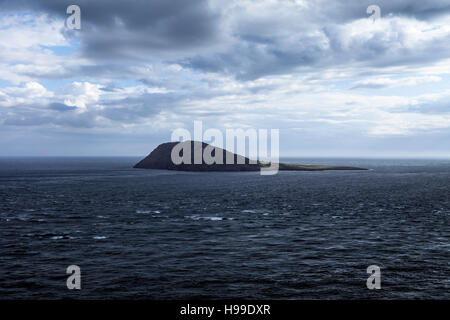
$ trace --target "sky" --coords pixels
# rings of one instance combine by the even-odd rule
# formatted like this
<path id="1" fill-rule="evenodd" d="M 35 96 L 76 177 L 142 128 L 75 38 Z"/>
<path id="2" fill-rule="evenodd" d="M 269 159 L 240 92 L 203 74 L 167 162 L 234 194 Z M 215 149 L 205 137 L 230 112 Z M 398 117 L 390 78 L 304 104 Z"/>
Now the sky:
<path id="1" fill-rule="evenodd" d="M 147 154 L 160 143 L 170 141 L 172 132 L 180 127 L 193 131 L 194 121 L 202 121 L 204 129 L 280 129 L 280 156 L 392 158 L 450 158 L 450 0 L 407 1 L 403 0 L 352 1 L 344 0 L 115 0 L 0 0 L 0 156 L 138 156 Z M 81 10 L 81 30 L 67 28 L 67 6 L 77 4 Z M 380 19 L 365 12 L 370 5 L 380 6 Z"/>

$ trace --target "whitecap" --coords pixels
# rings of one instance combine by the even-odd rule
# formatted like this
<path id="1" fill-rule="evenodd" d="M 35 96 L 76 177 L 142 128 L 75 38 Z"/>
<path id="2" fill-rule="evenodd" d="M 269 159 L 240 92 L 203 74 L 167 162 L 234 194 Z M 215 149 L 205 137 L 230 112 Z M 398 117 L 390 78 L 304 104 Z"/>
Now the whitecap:
<path id="1" fill-rule="evenodd" d="M 192 215 L 190 216 L 185 216 L 185 218 L 187 218 L 198 221 L 199 220 L 204 220 L 217 221 L 221 221 L 225 218 L 221 217 L 213 216 L 206 216 Z"/>
<path id="2" fill-rule="evenodd" d="M 242 210 L 241 213 L 250 214 L 254 214 L 256 213 L 261 214 L 265 216 L 269 215 L 270 213 L 267 211 L 263 209 L 245 209 L 247 210 Z"/>
<path id="3" fill-rule="evenodd" d="M 199 220 L 200 218 L 200 216 L 196 215 L 192 215 L 190 216 L 186 216 L 184 217 L 190 219 L 195 220 Z"/>
<path id="4" fill-rule="evenodd" d="M 220 221 L 224 219 L 221 217 L 204 217 L 205 219 L 213 221 Z"/>
<path id="5" fill-rule="evenodd" d="M 153 212 L 150 210 L 136 210 L 136 213 L 139 214 L 147 214 Z"/>
<path id="6" fill-rule="evenodd" d="M 93 239 L 99 240 L 108 238 L 105 236 L 94 236 Z"/>
<path id="7" fill-rule="evenodd" d="M 158 210 L 136 210 L 136 213 L 139 214 L 157 214 L 162 213 Z"/>

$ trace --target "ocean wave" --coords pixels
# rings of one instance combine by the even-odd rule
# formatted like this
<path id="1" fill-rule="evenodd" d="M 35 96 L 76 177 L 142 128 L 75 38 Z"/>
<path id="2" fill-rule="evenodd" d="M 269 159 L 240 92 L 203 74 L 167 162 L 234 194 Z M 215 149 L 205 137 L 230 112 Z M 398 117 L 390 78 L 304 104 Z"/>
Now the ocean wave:
<path id="1" fill-rule="evenodd" d="M 261 214 L 265 216 L 269 215 L 271 213 L 266 210 L 262 209 L 244 209 L 246 210 L 241 210 L 241 213 L 248 214 Z"/>
<path id="2" fill-rule="evenodd" d="M 96 240 L 100 240 L 108 238 L 105 236 L 93 236 L 92 238 Z"/>
<path id="3" fill-rule="evenodd" d="M 158 210 L 136 210 L 136 213 L 139 214 L 148 214 L 153 213 L 157 214 L 162 213 Z"/>
<path id="4" fill-rule="evenodd" d="M 51 240 L 60 240 L 64 239 L 68 240 L 75 239 L 74 237 L 67 235 L 55 235 L 50 237 Z"/>
<path id="5" fill-rule="evenodd" d="M 205 216 L 193 215 L 189 215 L 191 216 L 186 216 L 184 217 L 189 219 L 196 220 L 202 220 L 217 221 L 221 221 L 225 219 L 223 217 L 211 216 Z"/>

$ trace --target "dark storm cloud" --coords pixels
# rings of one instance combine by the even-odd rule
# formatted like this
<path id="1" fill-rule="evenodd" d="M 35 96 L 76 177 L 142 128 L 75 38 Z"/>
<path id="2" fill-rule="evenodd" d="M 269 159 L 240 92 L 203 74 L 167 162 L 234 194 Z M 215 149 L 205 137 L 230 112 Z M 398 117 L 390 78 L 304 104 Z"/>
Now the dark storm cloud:
<path id="1" fill-rule="evenodd" d="M 285 43 L 282 39 L 273 39 L 262 46 L 259 39 L 254 42 L 240 42 L 234 45 L 231 50 L 225 53 L 212 54 L 207 56 L 198 55 L 194 57 L 185 60 L 182 65 L 209 72 L 220 72 L 235 75 L 238 79 L 247 80 L 255 79 L 268 74 L 277 74 L 290 73 L 293 68 L 300 66 L 310 66 L 321 60 L 325 54 L 326 48 L 322 47 L 321 39 L 314 36 L 298 36 L 297 41 L 293 41 L 289 44 Z"/>
<path id="2" fill-rule="evenodd" d="M 396 15 L 407 16 L 414 17 L 418 19 L 428 19 L 444 15 L 450 12 L 450 4 L 448 0 L 428 0 L 424 1 L 420 0 L 358 0 L 351 1 L 347 0 L 337 0 L 333 1 L 325 0 L 319 0 L 315 1 L 311 1 L 311 5 L 315 13 L 315 17 L 321 19 L 320 23 L 327 21 L 333 21 L 338 23 L 342 23 L 361 18 L 362 14 L 366 14 L 366 9 L 371 5 L 376 5 L 380 7 L 381 11 L 381 16 Z"/>
<path id="3" fill-rule="evenodd" d="M 382 30 L 367 30 L 366 36 L 351 36 L 352 30 L 347 30 L 345 25 L 368 17 L 366 10 L 369 5 L 375 4 L 373 0 L 355 1 L 318 1 L 307 1 L 307 8 L 290 15 L 287 8 L 279 18 L 275 10 L 272 15 L 269 8 L 268 12 L 256 13 L 251 10 L 233 12 L 232 25 L 233 40 L 226 50 L 205 54 L 201 53 L 188 57 L 181 62 L 183 66 L 207 72 L 217 72 L 233 75 L 240 80 L 252 80 L 269 75 L 318 70 L 335 67 L 358 64 L 360 68 L 382 68 L 399 66 L 422 65 L 449 58 L 450 39 L 447 35 L 438 41 L 422 41 L 410 48 L 409 43 L 414 35 L 410 33 L 409 26 L 398 20 L 389 22 Z M 424 1 L 384 0 L 375 2 L 381 9 L 381 16 L 388 19 L 396 17 L 428 22 L 434 18 L 450 13 L 450 3 L 440 0 Z M 421 32 L 428 32 L 424 30 L 415 30 Z"/>
<path id="4" fill-rule="evenodd" d="M 207 0 L 150 0 L 121 1 L 99 0 L 56 1 L 52 0 L 29 1 L 19 0 L 5 0 L 0 2 L 0 7 L 2 11 L 32 10 L 63 18 L 67 18 L 66 9 L 70 4 L 76 4 L 81 7 L 82 27 L 79 32 L 65 31 L 69 37 L 72 33 L 81 37 L 81 45 L 85 55 L 100 58 L 135 58 L 143 54 L 149 55 L 161 50 L 183 50 L 203 45 L 207 45 L 213 41 L 218 31 L 219 15 L 210 9 Z"/>
<path id="5" fill-rule="evenodd" d="M 399 46 L 404 40 L 408 31 L 393 22 L 390 30 L 378 31 L 366 38 L 352 38 L 343 26 L 354 21 L 367 18 L 366 8 L 373 3 L 381 7 L 381 17 L 404 17 L 428 21 L 450 12 L 450 3 L 446 0 L 415 1 L 407 0 L 380 0 L 346 1 L 312 0 L 306 2 L 306 6 L 292 6 L 293 2 L 280 0 L 279 4 L 272 4 L 261 1 L 249 2 L 243 1 L 173 0 L 97 1 L 79 0 L 74 2 L 81 7 L 82 27 L 81 31 L 65 30 L 67 37 L 74 37 L 80 41 L 80 56 L 92 60 L 95 65 L 82 65 L 66 73 L 81 76 L 99 76 L 111 78 L 133 76 L 132 66 L 155 61 L 166 63 L 178 63 L 185 67 L 204 72 L 213 72 L 231 75 L 241 80 L 251 80 L 269 75 L 301 72 L 310 68 L 317 69 L 361 63 L 361 67 L 381 68 L 393 66 L 418 65 L 450 57 L 450 39 L 446 38 L 424 45 L 418 44 L 412 48 Z M 74 1 L 38 0 L 0 0 L 2 10 L 12 11 L 23 10 L 34 10 L 63 18 L 67 17 L 66 8 Z M 58 74 L 47 76 L 62 77 Z"/>

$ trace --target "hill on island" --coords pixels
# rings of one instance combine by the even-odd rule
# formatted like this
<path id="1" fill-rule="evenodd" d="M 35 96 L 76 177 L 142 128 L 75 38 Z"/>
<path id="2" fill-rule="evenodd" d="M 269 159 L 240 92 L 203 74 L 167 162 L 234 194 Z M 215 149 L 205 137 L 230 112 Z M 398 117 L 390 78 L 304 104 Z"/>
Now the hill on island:
<path id="1" fill-rule="evenodd" d="M 248 158 L 240 155 L 235 154 L 224 149 L 214 147 L 204 142 L 192 141 L 186 141 L 184 142 L 169 142 L 161 144 L 156 148 L 146 157 L 135 165 L 134 168 L 149 169 L 157 169 L 187 171 L 258 171 L 262 168 L 267 167 L 271 164 L 256 161 L 252 161 Z M 290 164 L 278 163 L 278 170 L 305 171 L 342 170 L 368 170 L 363 168 L 343 166 L 326 166 L 310 165 Z M 195 164 L 195 147 L 197 149 L 202 156 L 206 148 L 208 148 L 206 153 L 214 157 L 217 150 L 219 158 L 220 153 L 222 153 L 222 162 L 209 164 L 201 157 Z M 176 164 L 172 161 L 172 149 L 177 146 L 179 149 L 190 150 L 190 154 L 183 155 L 182 151 L 178 153 L 180 156 L 191 160 L 184 163 Z M 232 164 L 226 162 L 227 158 L 234 160 Z"/>
<path id="2" fill-rule="evenodd" d="M 174 164 L 171 158 L 172 150 L 179 142 L 169 142 L 161 144 L 155 149 L 145 158 L 135 165 L 134 168 L 155 169 L 161 169 L 187 171 L 258 171 L 262 167 L 256 163 L 250 163 L 250 159 L 230 152 L 224 149 L 214 147 L 204 142 L 192 141 L 186 141 L 181 143 L 180 147 L 190 148 L 190 164 L 188 163 Z M 201 156 L 208 146 L 210 146 L 212 156 L 215 156 L 215 152 L 214 148 L 223 154 L 222 159 L 222 164 L 217 163 L 207 164 L 203 158 L 200 159 L 201 163 L 195 164 L 194 160 L 195 152 L 195 148 L 201 148 Z M 233 158 L 233 164 L 226 164 L 226 156 Z M 179 156 L 183 156 L 182 151 Z"/>

